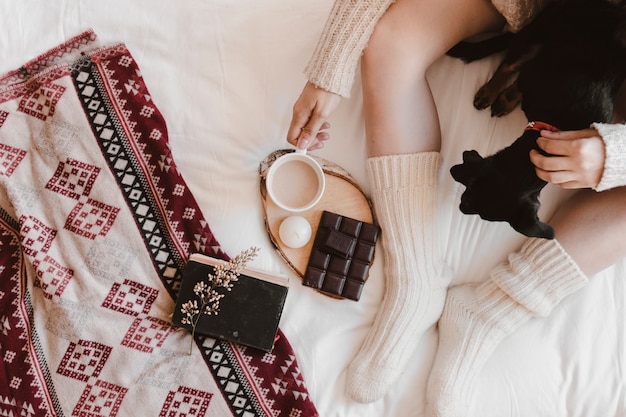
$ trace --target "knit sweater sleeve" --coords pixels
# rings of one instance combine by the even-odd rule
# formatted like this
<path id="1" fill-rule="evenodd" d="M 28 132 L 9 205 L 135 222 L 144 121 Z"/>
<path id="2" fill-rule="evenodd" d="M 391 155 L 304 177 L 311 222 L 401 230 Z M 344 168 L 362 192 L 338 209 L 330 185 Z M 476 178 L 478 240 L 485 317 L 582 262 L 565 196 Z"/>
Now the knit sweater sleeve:
<path id="1" fill-rule="evenodd" d="M 344 97 L 349 97 L 359 60 L 376 24 L 380 18 L 394 0 L 335 0 L 324 29 L 312 56 L 305 70 L 305 74 L 311 83 L 324 90 L 332 92 Z"/>
<path id="2" fill-rule="evenodd" d="M 605 146 L 605 162 L 604 171 L 600 182 L 594 189 L 597 191 L 602 191 L 620 186 L 626 185 L 626 125 L 622 124 L 611 124 L 595 123 L 591 126 L 596 129 L 601 136 Z"/>

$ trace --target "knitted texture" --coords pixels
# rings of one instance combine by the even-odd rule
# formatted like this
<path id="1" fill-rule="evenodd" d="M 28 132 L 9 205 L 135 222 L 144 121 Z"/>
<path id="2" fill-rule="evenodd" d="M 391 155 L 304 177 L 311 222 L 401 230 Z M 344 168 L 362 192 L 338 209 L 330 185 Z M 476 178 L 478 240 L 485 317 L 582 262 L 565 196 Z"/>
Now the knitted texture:
<path id="1" fill-rule="evenodd" d="M 493 5 L 495 6 L 499 13 L 503 15 L 507 23 L 507 29 L 514 32 L 518 31 L 533 19 L 537 13 L 552 0 L 492 0 Z"/>
<path id="2" fill-rule="evenodd" d="M 404 369 L 420 338 L 426 330 L 436 323 L 443 308 L 448 281 L 441 277 L 442 255 L 435 228 L 436 197 L 437 183 L 441 161 L 439 153 L 430 152 L 417 154 L 396 155 L 371 158 L 367 161 L 372 188 L 372 200 L 378 222 L 381 227 L 381 247 L 383 254 L 385 285 L 385 293 L 372 328 L 348 370 L 347 389 L 350 396 L 359 402 L 372 402 L 382 397 Z"/>
<path id="3" fill-rule="evenodd" d="M 427 398 L 430 415 L 441 417 L 457 417 L 467 414 L 467 409 L 471 403 L 472 388 L 476 377 L 482 369 L 484 364 L 501 342 L 532 317 L 539 315 L 546 316 L 564 298 L 588 283 L 587 278 L 556 240 L 530 239 L 524 245 L 519 253 L 513 255 L 505 262 L 492 270 L 491 279 L 481 284 L 466 284 L 449 289 L 444 310 L 439 323 L 439 347 L 428 383 Z"/>
<path id="4" fill-rule="evenodd" d="M 616 187 L 626 185 L 626 125 L 620 124 L 611 124 L 595 123 L 591 126 L 596 129 L 600 134 L 605 145 L 605 156 L 606 154 L 604 169 L 602 177 L 599 183 L 594 189 L 597 191 L 602 191 Z"/>
<path id="5" fill-rule="evenodd" d="M 587 278 L 577 265 L 556 240 L 528 239 L 519 253 L 509 255 L 509 262 L 501 264 L 492 270 L 491 277 L 495 284 L 517 302 L 529 310 L 536 316 L 547 316 L 561 299 L 579 289 L 587 283 Z"/>
<path id="6" fill-rule="evenodd" d="M 305 70 L 305 74 L 310 82 L 323 89 L 337 94 L 344 97 L 349 97 L 359 60 L 376 24 L 393 0 L 336 0 L 314 52 Z"/>

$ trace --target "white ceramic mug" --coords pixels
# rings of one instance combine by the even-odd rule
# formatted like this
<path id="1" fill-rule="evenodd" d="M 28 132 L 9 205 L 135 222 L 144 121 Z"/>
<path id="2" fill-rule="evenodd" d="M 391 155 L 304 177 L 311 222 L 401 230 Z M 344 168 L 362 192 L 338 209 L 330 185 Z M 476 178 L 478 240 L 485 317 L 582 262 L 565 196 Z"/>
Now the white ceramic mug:
<path id="1" fill-rule="evenodd" d="M 321 199 L 325 189 L 325 176 L 322 168 L 314 159 L 307 155 L 305 149 L 298 149 L 293 153 L 288 153 L 278 158 L 269 169 L 266 178 L 266 190 L 273 202 L 282 209 L 292 212 L 302 212 L 310 209 L 316 205 Z"/>

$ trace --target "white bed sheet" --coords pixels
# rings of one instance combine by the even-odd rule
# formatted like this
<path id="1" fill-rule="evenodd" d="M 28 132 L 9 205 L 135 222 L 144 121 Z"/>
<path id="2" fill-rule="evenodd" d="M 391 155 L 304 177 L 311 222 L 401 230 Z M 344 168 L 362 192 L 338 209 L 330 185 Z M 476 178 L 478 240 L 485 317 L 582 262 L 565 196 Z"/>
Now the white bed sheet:
<path id="1" fill-rule="evenodd" d="M 153 98 L 168 122 L 171 147 L 177 164 L 197 199 L 213 231 L 227 253 L 233 254 L 253 245 L 261 247 L 261 255 L 254 267 L 291 274 L 290 291 L 281 326 L 296 352 L 311 395 L 322 417 L 398 417 L 422 415 L 426 381 L 437 343 L 436 329 L 432 329 L 417 346 L 412 362 L 388 396 L 378 402 L 364 405 L 349 400 L 344 393 L 345 370 L 369 330 L 383 292 L 382 259 L 377 258 L 360 302 L 335 300 L 303 287 L 274 251 L 265 233 L 258 191 L 258 164 L 269 152 L 286 147 L 285 136 L 293 103 L 305 81 L 302 71 L 322 28 L 333 0 L 186 0 L 182 2 L 146 0 L 4 1 L 0 5 L 0 72 L 11 70 L 81 31 L 92 27 L 104 43 L 124 41 L 138 62 Z M 595 275 L 587 288 L 566 299 L 548 319 L 534 319 L 500 346 L 477 382 L 477 398 L 467 417 L 516 416 L 608 417 L 626 416 L 626 350 L 624 262 Z M 430 71 L 430 79 L 441 116 L 445 163 L 441 175 L 442 205 L 439 228 L 446 242 L 446 256 L 454 284 L 486 279 L 490 268 L 520 246 L 524 239 L 506 225 L 484 222 L 474 216 L 463 216 L 456 207 L 463 187 L 452 180 L 447 169 L 460 161 L 464 149 L 477 149 L 484 154 L 500 148 L 516 137 L 526 122 L 520 110 L 502 119 L 491 119 L 487 112 L 476 112 L 470 104 L 474 92 L 494 68 L 497 57 L 469 65 L 444 57 Z M 317 154 L 348 169 L 367 193 L 369 189 L 365 172 L 365 151 L 360 88 L 356 82 L 351 99 L 343 101 L 332 117 L 331 141 Z M 542 215 L 547 216 L 567 194 L 548 186 L 543 195 Z"/>

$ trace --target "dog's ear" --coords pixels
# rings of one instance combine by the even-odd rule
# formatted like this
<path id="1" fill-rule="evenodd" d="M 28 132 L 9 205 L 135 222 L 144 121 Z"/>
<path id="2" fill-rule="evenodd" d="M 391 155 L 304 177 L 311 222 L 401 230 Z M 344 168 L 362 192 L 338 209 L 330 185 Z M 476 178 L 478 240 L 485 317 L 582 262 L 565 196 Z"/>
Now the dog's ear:
<path id="1" fill-rule="evenodd" d="M 553 239 L 555 235 L 554 229 L 548 224 L 540 221 L 537 215 L 538 203 L 532 203 L 531 199 L 521 206 L 517 218 L 511 220 L 510 225 L 517 231 L 528 237 L 533 237 L 549 239 Z"/>
<path id="2" fill-rule="evenodd" d="M 450 170 L 451 174 L 456 181 L 467 186 L 479 175 L 482 170 L 484 159 L 475 149 L 470 151 L 464 151 L 463 156 L 463 163 L 453 166 Z"/>
<path id="3" fill-rule="evenodd" d="M 467 151 L 463 151 L 463 159 L 464 163 L 470 164 L 474 164 L 483 161 L 484 158 L 475 150 L 471 150 Z"/>

